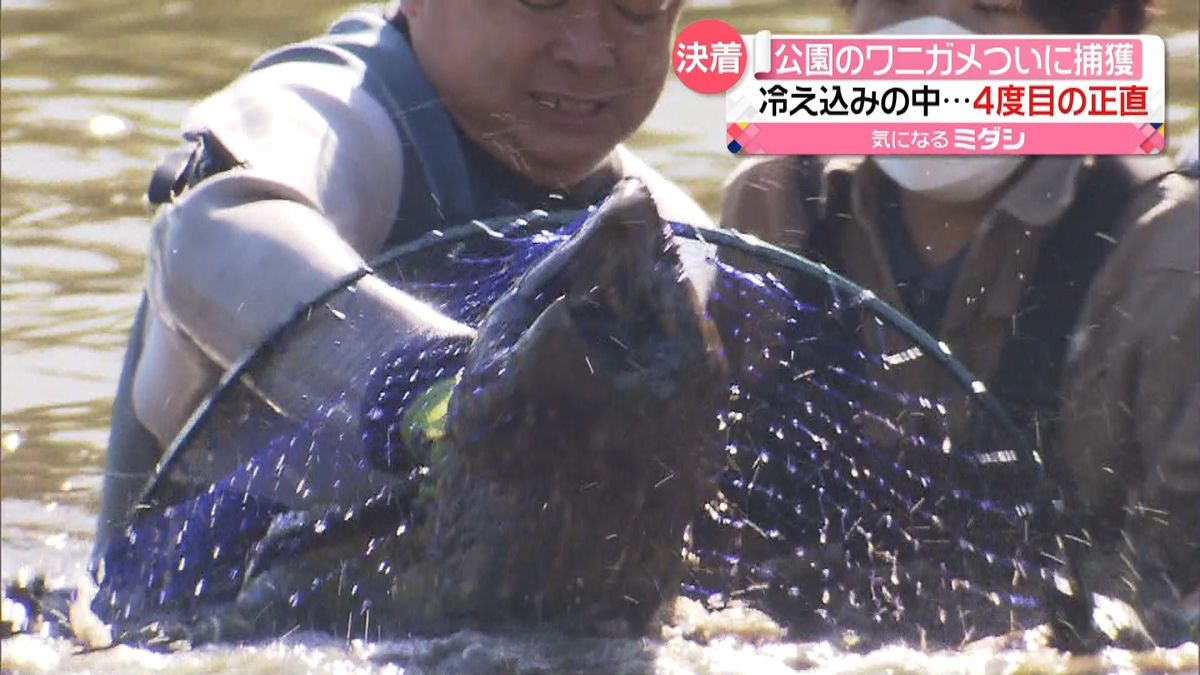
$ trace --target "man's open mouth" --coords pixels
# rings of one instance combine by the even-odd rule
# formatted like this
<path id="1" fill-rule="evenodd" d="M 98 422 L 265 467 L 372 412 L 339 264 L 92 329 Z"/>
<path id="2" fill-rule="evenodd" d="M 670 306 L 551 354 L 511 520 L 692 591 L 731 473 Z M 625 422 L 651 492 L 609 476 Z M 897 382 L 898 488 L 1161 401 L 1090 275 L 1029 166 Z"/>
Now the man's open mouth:
<path id="1" fill-rule="evenodd" d="M 534 93 L 530 95 L 536 103 L 548 109 L 572 115 L 587 116 L 595 113 L 604 107 L 605 103 L 601 101 L 579 99 L 561 95 L 545 93 Z"/>

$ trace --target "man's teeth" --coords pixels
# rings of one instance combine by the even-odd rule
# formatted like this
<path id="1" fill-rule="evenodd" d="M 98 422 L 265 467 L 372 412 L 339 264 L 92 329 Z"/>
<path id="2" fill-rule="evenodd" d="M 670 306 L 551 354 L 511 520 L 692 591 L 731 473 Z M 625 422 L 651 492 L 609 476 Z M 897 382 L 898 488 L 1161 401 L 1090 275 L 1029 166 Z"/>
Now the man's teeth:
<path id="1" fill-rule="evenodd" d="M 587 101 L 558 96 L 546 95 L 536 97 L 537 103 L 549 109 L 576 115 L 585 115 L 590 114 L 599 109 L 600 103 L 592 101 Z"/>

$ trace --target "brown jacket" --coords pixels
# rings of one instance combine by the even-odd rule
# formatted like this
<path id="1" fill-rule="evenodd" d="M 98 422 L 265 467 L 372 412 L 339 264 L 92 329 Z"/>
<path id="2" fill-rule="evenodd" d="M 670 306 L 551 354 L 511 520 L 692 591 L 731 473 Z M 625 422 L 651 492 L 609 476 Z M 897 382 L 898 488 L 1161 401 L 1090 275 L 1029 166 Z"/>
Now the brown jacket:
<path id="1" fill-rule="evenodd" d="M 1109 231 L 1115 243 L 1087 292 L 1061 378 L 1057 452 L 1083 508 L 1097 523 L 1124 524 L 1125 544 L 1170 571 L 1171 582 L 1185 592 L 1197 586 L 1200 554 L 1200 256 L 1200 222 L 1195 181 L 1170 172 L 1172 166 L 1163 158 L 1042 157 L 1033 159 L 984 218 L 969 244 L 937 336 L 982 383 L 993 383 L 1027 281 L 1034 272 L 1040 250 L 1078 197 L 1083 177 L 1101 161 L 1122 162 L 1135 187 Z M 721 226 L 754 235 L 798 253 L 807 254 L 812 227 L 805 202 L 814 199 L 827 223 L 837 223 L 828 238 L 843 266 L 838 271 L 899 309 L 903 307 L 876 218 L 881 181 L 886 180 L 872 162 L 838 156 L 822 160 L 817 183 L 801 180 L 801 164 L 814 158 L 774 157 L 745 162 L 724 187 Z M 908 391 L 925 391 L 944 384 L 944 374 L 928 359 L 918 359 L 892 373 Z M 848 214 L 831 214 L 827 208 L 835 185 L 841 187 Z"/>

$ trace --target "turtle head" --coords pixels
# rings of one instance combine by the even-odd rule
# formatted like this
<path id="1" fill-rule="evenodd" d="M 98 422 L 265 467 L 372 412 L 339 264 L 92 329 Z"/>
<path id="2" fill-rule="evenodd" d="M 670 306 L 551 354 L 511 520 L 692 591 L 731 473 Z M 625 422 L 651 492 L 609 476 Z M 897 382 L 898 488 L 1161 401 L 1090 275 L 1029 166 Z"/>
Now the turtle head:
<path id="1" fill-rule="evenodd" d="M 498 461 L 495 435 L 507 421 L 541 425 L 552 419 L 583 431 L 587 417 L 610 409 L 622 419 L 646 416 L 669 422 L 672 411 L 691 410 L 695 393 L 709 395 L 709 387 L 694 388 L 726 380 L 727 370 L 721 340 L 681 262 L 679 246 L 643 182 L 628 178 L 588 217 L 575 234 L 531 268 L 493 307 L 481 324 L 448 412 L 448 427 L 462 450 L 485 435 L 488 455 Z M 535 455 L 551 448 L 525 446 L 511 448 L 523 456 Z"/>

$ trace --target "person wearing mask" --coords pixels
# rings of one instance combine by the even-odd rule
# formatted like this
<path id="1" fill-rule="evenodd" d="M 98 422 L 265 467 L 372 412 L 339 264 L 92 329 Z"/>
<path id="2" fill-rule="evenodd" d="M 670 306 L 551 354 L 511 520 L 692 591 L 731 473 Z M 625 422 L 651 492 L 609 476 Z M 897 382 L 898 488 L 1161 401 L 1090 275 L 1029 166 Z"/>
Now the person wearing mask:
<path id="1" fill-rule="evenodd" d="M 1196 183 L 1165 157 L 1067 156 L 948 157 L 911 155 L 857 158 L 784 156 L 747 160 L 725 184 L 720 223 L 825 263 L 903 311 L 943 343 L 1001 401 L 1047 459 L 1087 537 L 1082 574 L 1091 590 L 1123 598 L 1139 609 L 1152 635 L 1177 635 L 1181 625 L 1195 625 L 1200 569 L 1200 358 L 1200 230 Z M 1146 0 L 848 0 L 854 33 L 915 34 L 1088 34 L 1141 32 L 1148 18 Z M 892 370 L 904 390 L 927 392 L 942 377 L 930 359 L 918 359 Z"/>

